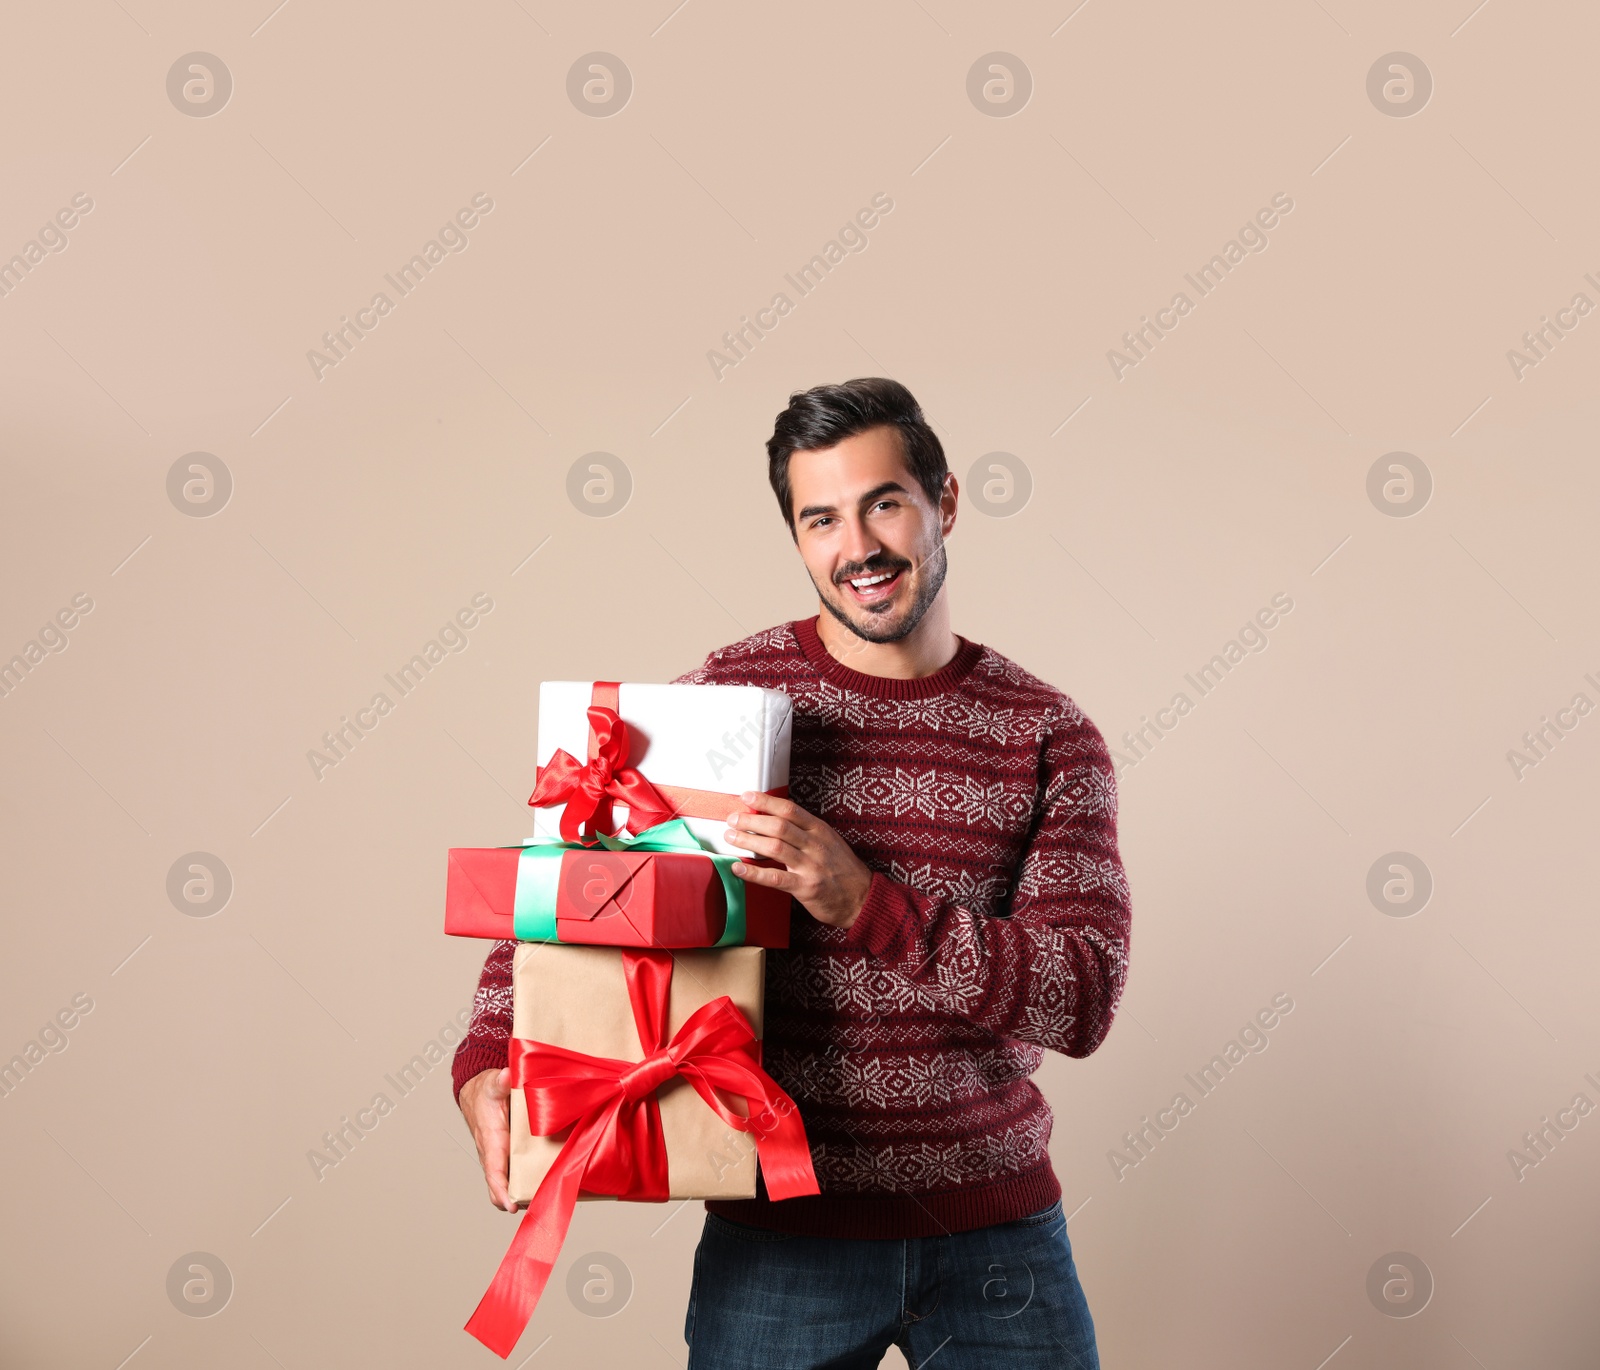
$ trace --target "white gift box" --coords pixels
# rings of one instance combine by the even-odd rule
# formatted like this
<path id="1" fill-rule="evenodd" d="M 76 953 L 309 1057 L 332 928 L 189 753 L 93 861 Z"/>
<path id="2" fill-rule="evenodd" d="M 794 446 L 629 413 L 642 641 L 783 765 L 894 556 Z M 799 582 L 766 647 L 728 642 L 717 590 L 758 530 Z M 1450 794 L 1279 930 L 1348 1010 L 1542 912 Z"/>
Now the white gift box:
<path id="1" fill-rule="evenodd" d="M 792 720 L 792 702 L 783 692 L 751 686 L 625 683 L 619 685 L 617 711 L 630 732 L 629 764 L 653 784 L 736 795 L 748 790 L 769 791 L 788 786 Z M 547 681 L 540 684 L 537 766 L 546 767 L 559 748 L 581 763 L 587 761 L 590 731 L 587 711 L 593 701 L 593 682 Z M 690 816 L 684 820 L 708 851 L 744 857 L 750 854 L 724 841 L 725 819 Z M 534 809 L 534 836 L 558 838 L 563 804 Z M 619 800 L 612 807 L 616 827 L 627 818 L 627 806 Z"/>

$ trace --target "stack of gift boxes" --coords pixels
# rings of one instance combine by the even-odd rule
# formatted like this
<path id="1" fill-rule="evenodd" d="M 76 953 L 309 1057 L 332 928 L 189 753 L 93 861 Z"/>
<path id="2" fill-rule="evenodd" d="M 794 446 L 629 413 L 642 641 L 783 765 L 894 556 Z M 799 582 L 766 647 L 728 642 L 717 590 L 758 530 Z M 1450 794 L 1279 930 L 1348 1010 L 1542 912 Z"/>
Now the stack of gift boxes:
<path id="1" fill-rule="evenodd" d="M 533 835 L 519 847 L 450 850 L 445 931 L 455 935 L 517 941 L 513 962 L 512 1086 L 509 1192 L 530 1208 L 468 1330 L 503 1357 L 510 1354 L 549 1276 L 579 1198 L 639 1200 L 754 1197 L 758 1158 L 770 1198 L 819 1192 L 795 1104 L 760 1066 L 765 948 L 788 945 L 790 896 L 732 874 L 735 860 L 761 864 L 722 836 L 745 791 L 786 792 L 792 713 L 787 695 L 754 687 L 547 681 L 541 685 Z"/>

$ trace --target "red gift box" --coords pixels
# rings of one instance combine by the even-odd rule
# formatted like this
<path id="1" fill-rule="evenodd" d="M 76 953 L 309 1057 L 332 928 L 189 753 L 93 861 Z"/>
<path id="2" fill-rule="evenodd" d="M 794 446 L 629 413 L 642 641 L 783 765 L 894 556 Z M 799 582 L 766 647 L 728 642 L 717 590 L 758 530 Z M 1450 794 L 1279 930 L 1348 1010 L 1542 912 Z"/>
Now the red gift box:
<path id="1" fill-rule="evenodd" d="M 560 851 L 558 876 L 554 883 L 554 938 L 562 943 L 637 947 L 702 948 L 715 946 L 726 929 L 726 892 L 711 859 L 687 853 L 610 851 L 596 847 Z M 518 878 L 530 878 L 522 848 L 459 848 L 449 850 L 445 930 L 449 934 L 511 941 L 519 937 L 515 915 Z M 745 945 L 779 948 L 788 946 L 790 895 L 745 881 Z M 542 859 L 557 859 L 552 851 Z"/>

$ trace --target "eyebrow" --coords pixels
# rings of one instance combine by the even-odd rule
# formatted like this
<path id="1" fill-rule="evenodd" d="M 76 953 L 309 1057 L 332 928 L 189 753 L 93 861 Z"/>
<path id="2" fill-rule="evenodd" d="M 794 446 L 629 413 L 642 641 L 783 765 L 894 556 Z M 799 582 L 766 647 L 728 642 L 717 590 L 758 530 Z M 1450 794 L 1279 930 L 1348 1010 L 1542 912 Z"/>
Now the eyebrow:
<path id="1" fill-rule="evenodd" d="M 865 505 L 889 493 L 907 494 L 906 488 L 897 481 L 887 481 L 873 488 L 860 497 L 859 504 Z M 836 505 L 809 505 L 799 511 L 796 516 L 797 522 L 819 515 L 837 513 Z"/>

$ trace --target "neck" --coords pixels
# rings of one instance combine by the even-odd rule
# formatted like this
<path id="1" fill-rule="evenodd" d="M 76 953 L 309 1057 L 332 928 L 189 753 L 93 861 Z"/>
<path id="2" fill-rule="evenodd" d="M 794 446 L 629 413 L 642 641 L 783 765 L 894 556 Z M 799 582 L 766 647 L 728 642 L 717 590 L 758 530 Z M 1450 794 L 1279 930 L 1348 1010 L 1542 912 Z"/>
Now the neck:
<path id="1" fill-rule="evenodd" d="M 913 632 L 899 642 L 875 643 L 858 637 L 843 625 L 820 602 L 817 633 L 825 648 L 834 659 L 863 674 L 898 679 L 913 679 L 932 675 L 948 664 L 958 652 L 959 642 L 950 625 L 949 608 L 946 590 L 942 587 Z"/>

